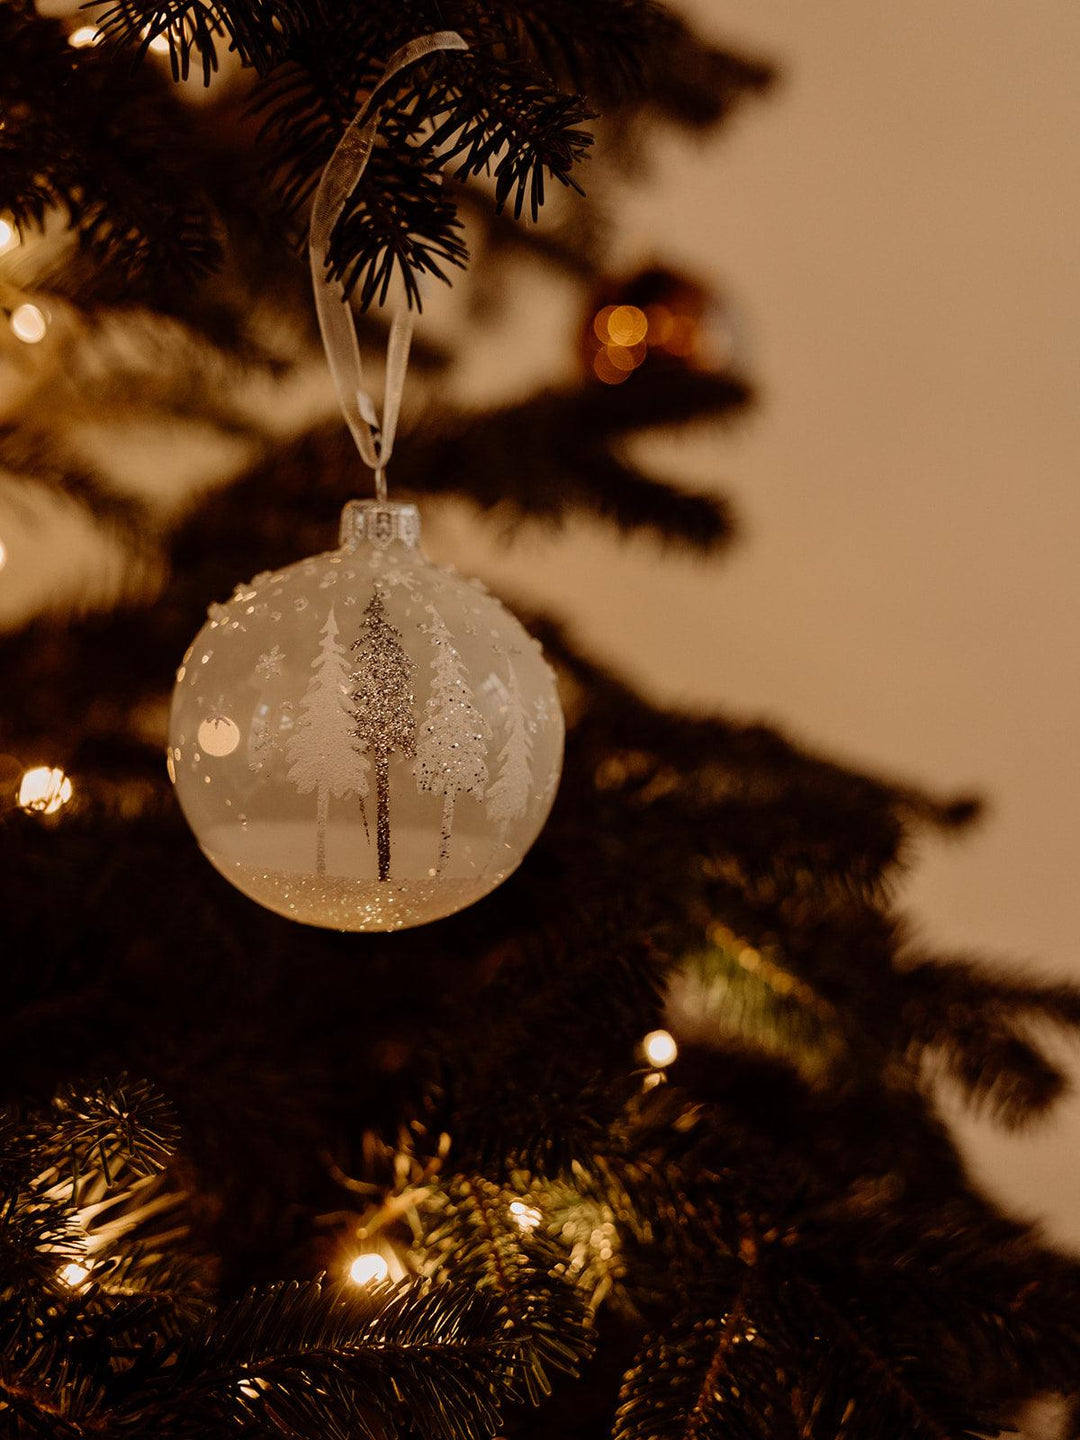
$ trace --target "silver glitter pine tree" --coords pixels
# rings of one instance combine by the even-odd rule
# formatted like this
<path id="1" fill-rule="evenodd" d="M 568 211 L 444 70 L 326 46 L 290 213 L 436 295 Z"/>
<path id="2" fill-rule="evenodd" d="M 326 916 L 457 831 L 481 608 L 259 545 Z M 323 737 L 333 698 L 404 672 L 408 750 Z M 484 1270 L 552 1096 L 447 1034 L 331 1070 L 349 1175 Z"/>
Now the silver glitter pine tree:
<path id="1" fill-rule="evenodd" d="M 413 665 L 402 645 L 400 632 L 388 621 L 381 593 L 376 586 L 365 610 L 363 630 L 352 646 L 357 662 L 352 676 L 356 723 L 355 735 L 363 750 L 370 750 L 374 762 L 376 795 L 376 833 L 379 881 L 390 878 L 389 760 L 396 751 L 409 758 L 414 758 L 416 725 L 412 684 Z"/>

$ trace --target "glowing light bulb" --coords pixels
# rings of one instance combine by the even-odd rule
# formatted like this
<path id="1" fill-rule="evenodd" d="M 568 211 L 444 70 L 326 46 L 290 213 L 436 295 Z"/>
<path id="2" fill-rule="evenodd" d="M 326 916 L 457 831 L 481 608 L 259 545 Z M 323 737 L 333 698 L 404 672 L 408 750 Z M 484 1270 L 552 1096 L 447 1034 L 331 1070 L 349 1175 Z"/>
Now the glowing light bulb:
<path id="1" fill-rule="evenodd" d="M 62 1267 L 59 1272 L 60 1277 L 70 1288 L 79 1288 L 90 1276 L 90 1268 L 77 1262 L 70 1262 Z"/>
<path id="2" fill-rule="evenodd" d="M 678 1047 L 672 1035 L 665 1030 L 657 1030 L 647 1034 L 642 1043 L 645 1057 L 654 1068 L 661 1069 L 673 1063 L 678 1053 Z"/>
<path id="3" fill-rule="evenodd" d="M 167 34 L 160 34 L 148 41 L 148 49 L 155 54 L 168 54 L 170 50 L 170 43 Z M 143 32 L 144 39 L 148 32 L 148 27 Z"/>
<path id="4" fill-rule="evenodd" d="M 68 44 L 77 49 L 86 48 L 98 42 L 100 32 L 94 26 L 86 25 L 78 28 L 68 35 Z"/>
<path id="5" fill-rule="evenodd" d="M 538 1208 L 531 1206 L 520 1200 L 514 1200 L 508 1207 L 510 1215 L 516 1225 L 524 1232 L 529 1233 L 538 1227 L 542 1219 L 542 1213 Z"/>
<path id="6" fill-rule="evenodd" d="M 71 780 L 60 767 L 37 766 L 25 771 L 21 778 L 17 798 L 18 803 L 25 811 L 43 814 L 53 814 L 72 799 L 73 789 Z"/>
<path id="7" fill-rule="evenodd" d="M 389 1276 L 389 1265 L 384 1257 L 375 1253 L 366 1253 L 357 1256 L 352 1262 L 349 1268 L 349 1277 L 352 1282 L 360 1286 L 379 1283 Z"/>
<path id="8" fill-rule="evenodd" d="M 19 243 L 19 235 L 15 227 L 10 221 L 0 218 L 0 255 L 16 247 Z"/>
<path id="9" fill-rule="evenodd" d="M 47 330 L 47 322 L 44 314 L 37 306 L 30 303 L 25 303 L 18 306 L 12 313 L 10 319 L 10 328 L 17 338 L 29 344 L 37 343 L 43 339 Z"/>

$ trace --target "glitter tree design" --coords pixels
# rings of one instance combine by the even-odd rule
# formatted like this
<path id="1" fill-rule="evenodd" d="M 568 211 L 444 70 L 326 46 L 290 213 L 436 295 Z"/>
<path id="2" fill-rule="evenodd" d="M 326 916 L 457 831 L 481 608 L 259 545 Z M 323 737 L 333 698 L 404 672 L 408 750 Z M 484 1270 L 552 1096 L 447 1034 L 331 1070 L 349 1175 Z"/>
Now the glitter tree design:
<path id="1" fill-rule="evenodd" d="M 352 675 L 355 727 L 353 734 L 363 750 L 370 750 L 374 760 L 376 788 L 376 834 L 379 881 L 390 879 L 389 759 L 396 751 L 410 758 L 415 757 L 415 721 L 412 682 L 413 665 L 403 647 L 401 633 L 388 621 L 381 592 L 376 586 L 364 613 L 363 630 L 352 646 L 357 661 Z"/>
<path id="2" fill-rule="evenodd" d="M 498 772 L 485 797 L 489 817 L 503 835 L 510 823 L 524 814 L 527 808 L 532 785 L 531 747 L 532 742 L 518 681 L 512 662 L 508 660 L 508 684 L 505 708 L 507 736 L 497 758 Z"/>
<path id="3" fill-rule="evenodd" d="M 465 669 L 444 621 L 432 605 L 428 607 L 432 619 L 428 629 L 435 652 L 431 665 L 435 675 L 417 742 L 416 778 L 419 789 L 444 796 L 440 845 L 435 873 L 440 873 L 447 861 L 457 795 L 465 793 L 482 800 L 488 776 L 485 760 L 488 736 L 486 723 L 475 705 Z"/>
<path id="4" fill-rule="evenodd" d="M 317 792 L 316 831 L 316 874 L 323 875 L 326 870 L 326 837 L 330 797 L 341 798 L 351 793 L 359 796 L 361 804 L 368 793 L 370 762 L 355 748 L 354 721 L 349 696 L 351 681 L 347 650 L 338 640 L 339 631 L 332 606 L 321 632 L 320 650 L 312 664 L 315 672 L 300 703 L 301 716 L 286 745 L 289 778 L 301 793 Z"/>

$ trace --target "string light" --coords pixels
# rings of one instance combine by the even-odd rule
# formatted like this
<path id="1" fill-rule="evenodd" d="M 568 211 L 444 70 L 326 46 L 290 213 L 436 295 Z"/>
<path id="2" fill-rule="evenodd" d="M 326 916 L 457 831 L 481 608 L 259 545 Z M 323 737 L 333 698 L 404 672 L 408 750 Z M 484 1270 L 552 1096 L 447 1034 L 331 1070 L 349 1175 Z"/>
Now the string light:
<path id="1" fill-rule="evenodd" d="M 526 1233 L 530 1233 L 538 1227 L 542 1220 L 542 1213 L 537 1207 L 531 1206 L 520 1200 L 512 1201 L 508 1208 L 510 1216 L 519 1229 Z"/>
<path id="2" fill-rule="evenodd" d="M 608 339 L 612 344 L 622 347 L 632 347 L 644 340 L 649 325 L 645 313 L 634 305 L 620 305 L 613 308 L 607 320 Z"/>
<path id="3" fill-rule="evenodd" d="M 27 302 L 18 306 L 12 313 L 10 319 L 10 328 L 17 338 L 28 344 L 39 343 L 44 337 L 47 330 L 47 323 L 44 313 L 37 306 Z"/>
<path id="4" fill-rule="evenodd" d="M 348 1272 L 350 1280 L 358 1286 L 376 1284 L 386 1280 L 389 1274 L 389 1264 L 383 1256 L 376 1253 L 365 1253 L 355 1257 L 351 1263 Z"/>
<path id="5" fill-rule="evenodd" d="M 643 362 L 647 354 L 646 338 L 650 325 L 646 312 L 634 305 L 605 305 L 595 315 L 592 328 L 600 347 L 593 356 L 593 370 L 599 379 L 608 384 L 620 384 Z"/>
<path id="6" fill-rule="evenodd" d="M 70 1262 L 62 1267 L 59 1272 L 60 1279 L 71 1288 L 77 1288 L 84 1284 L 91 1274 L 89 1267 L 76 1262 Z"/>
<path id="7" fill-rule="evenodd" d="M 86 48 L 96 44 L 101 34 L 94 26 L 86 25 L 78 28 L 68 35 L 68 44 L 74 48 L 79 49 Z"/>
<path id="8" fill-rule="evenodd" d="M 16 227 L 8 220 L 0 218 L 0 254 L 4 254 L 18 245 L 20 238 Z"/>
<path id="9" fill-rule="evenodd" d="M 677 1057 L 678 1047 L 672 1035 L 668 1031 L 660 1029 L 649 1033 L 642 1042 L 642 1047 L 646 1060 L 656 1069 L 662 1069 L 672 1064 Z"/>
<path id="10" fill-rule="evenodd" d="M 25 811 L 42 814 L 53 814 L 72 799 L 73 789 L 71 780 L 60 767 L 37 766 L 24 772 L 20 781 L 17 799 L 18 803 Z"/>

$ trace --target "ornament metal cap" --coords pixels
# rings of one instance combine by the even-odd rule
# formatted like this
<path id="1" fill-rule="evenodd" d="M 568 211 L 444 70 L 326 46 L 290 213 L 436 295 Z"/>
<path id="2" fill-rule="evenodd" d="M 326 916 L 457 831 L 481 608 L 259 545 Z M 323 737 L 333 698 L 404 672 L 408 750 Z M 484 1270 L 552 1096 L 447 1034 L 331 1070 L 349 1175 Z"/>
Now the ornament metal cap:
<path id="1" fill-rule="evenodd" d="M 349 500 L 343 508 L 340 522 L 339 545 L 342 550 L 354 553 L 363 541 L 382 549 L 396 542 L 410 548 L 416 548 L 419 542 L 421 527 L 419 510 L 415 504 L 374 500 Z"/>

